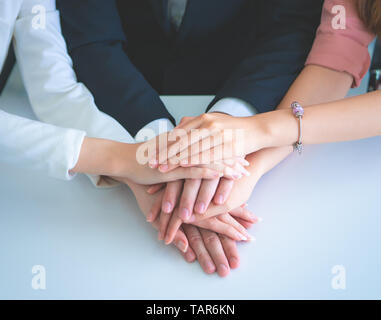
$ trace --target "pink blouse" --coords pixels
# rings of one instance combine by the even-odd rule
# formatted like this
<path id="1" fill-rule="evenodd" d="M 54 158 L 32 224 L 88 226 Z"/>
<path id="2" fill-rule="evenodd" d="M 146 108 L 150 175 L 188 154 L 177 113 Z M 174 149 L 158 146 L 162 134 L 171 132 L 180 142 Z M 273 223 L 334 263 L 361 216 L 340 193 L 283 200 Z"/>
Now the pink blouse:
<path id="1" fill-rule="evenodd" d="M 320 65 L 335 70 L 348 73 L 352 75 L 354 79 L 353 87 L 359 86 L 363 78 L 369 69 L 371 60 L 368 51 L 368 47 L 375 37 L 365 26 L 359 17 L 353 0 L 325 0 L 323 8 L 321 23 L 318 29 L 314 43 L 306 62 L 306 65 Z M 346 14 L 346 18 L 345 29 L 335 29 L 333 22 L 337 12 L 333 13 L 333 8 L 337 5 L 341 5 L 345 8 Z"/>

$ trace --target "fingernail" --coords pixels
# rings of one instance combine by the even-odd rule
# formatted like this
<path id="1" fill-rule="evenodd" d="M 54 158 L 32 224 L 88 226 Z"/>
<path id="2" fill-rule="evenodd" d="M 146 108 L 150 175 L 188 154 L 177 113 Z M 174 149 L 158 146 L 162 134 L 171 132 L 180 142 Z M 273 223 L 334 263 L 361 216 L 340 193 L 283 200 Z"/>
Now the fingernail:
<path id="1" fill-rule="evenodd" d="M 226 276 L 227 274 L 228 272 L 229 274 L 229 269 L 226 265 L 222 264 L 220 264 L 218 270 L 219 275 L 222 276 Z"/>
<path id="2" fill-rule="evenodd" d="M 238 267 L 239 261 L 237 258 L 233 257 L 229 259 L 229 263 L 231 268 L 234 268 Z"/>
<path id="3" fill-rule="evenodd" d="M 185 258 L 188 262 L 192 262 L 194 259 L 195 258 L 192 252 L 190 251 L 189 251 L 185 254 Z"/>
<path id="4" fill-rule="evenodd" d="M 147 192 L 147 193 L 151 194 L 152 193 L 152 189 L 154 188 L 150 187 L 146 190 Z"/>
<path id="5" fill-rule="evenodd" d="M 175 242 L 177 243 L 175 244 L 177 248 L 181 251 L 185 253 L 187 249 L 187 246 L 185 242 L 183 241 L 177 241 L 179 242 Z"/>
<path id="6" fill-rule="evenodd" d="M 240 174 L 234 174 L 232 175 L 233 179 L 237 180 L 242 178 L 242 175 Z"/>
<path id="7" fill-rule="evenodd" d="M 163 211 L 166 213 L 170 213 L 172 210 L 172 205 L 171 203 L 167 201 L 167 202 L 164 203 L 163 207 Z"/>
<path id="8" fill-rule="evenodd" d="M 238 238 L 239 238 L 243 241 L 248 241 L 248 238 L 242 234 L 238 232 L 237 233 Z"/>
<path id="9" fill-rule="evenodd" d="M 188 209 L 186 208 L 182 208 L 180 212 L 180 218 L 185 221 L 189 219 L 190 213 Z"/>
<path id="10" fill-rule="evenodd" d="M 156 168 L 157 164 L 158 166 L 158 161 L 156 159 L 152 159 L 150 160 L 149 161 L 149 167 L 152 168 Z"/>
<path id="11" fill-rule="evenodd" d="M 248 177 L 252 174 L 247 170 L 245 169 L 244 168 L 243 173 L 244 175 Z"/>
<path id="12" fill-rule="evenodd" d="M 170 236 L 168 235 L 166 235 L 164 242 L 166 245 L 169 245 L 171 242 Z"/>
<path id="13" fill-rule="evenodd" d="M 247 241 L 250 242 L 255 242 L 256 240 L 256 238 L 250 235 L 249 236 L 249 237 Z"/>
<path id="14" fill-rule="evenodd" d="M 250 164 L 247 160 L 243 159 L 243 165 L 245 166 L 249 166 Z"/>
<path id="15" fill-rule="evenodd" d="M 197 202 L 195 207 L 195 211 L 199 213 L 204 213 L 206 209 L 205 203 L 200 201 L 201 202 Z"/>
<path id="16" fill-rule="evenodd" d="M 223 195 L 218 195 L 216 201 L 217 199 L 217 203 L 219 204 L 223 204 L 224 203 L 224 199 Z"/>
<path id="17" fill-rule="evenodd" d="M 188 165 L 188 160 L 186 159 L 184 159 L 180 161 L 180 165 Z"/>
<path id="18" fill-rule="evenodd" d="M 246 203 L 245 203 L 241 205 L 241 208 L 245 208 L 249 205 Z"/>
<path id="19" fill-rule="evenodd" d="M 153 214 L 152 213 L 148 213 L 147 217 L 146 218 L 147 222 L 151 222 L 153 217 Z"/>
<path id="20" fill-rule="evenodd" d="M 166 172 L 168 169 L 169 168 L 168 165 L 164 164 L 165 165 L 161 165 L 159 168 L 159 171 L 164 172 Z"/>
<path id="21" fill-rule="evenodd" d="M 209 262 L 207 262 L 206 265 L 207 272 L 212 273 L 215 271 L 215 267 L 213 263 Z"/>

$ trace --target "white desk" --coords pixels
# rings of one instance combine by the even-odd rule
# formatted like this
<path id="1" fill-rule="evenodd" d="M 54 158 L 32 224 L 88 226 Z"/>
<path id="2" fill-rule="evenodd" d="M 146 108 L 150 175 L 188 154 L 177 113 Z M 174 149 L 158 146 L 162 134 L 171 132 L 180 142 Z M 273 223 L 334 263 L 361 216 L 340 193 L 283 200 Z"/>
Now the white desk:
<path id="1" fill-rule="evenodd" d="M 0 298 L 41 299 L 65 298 L 164 299 L 274 299 L 313 298 L 335 299 L 348 298 L 381 298 L 381 162 L 381 137 L 364 141 L 308 147 L 302 157 L 292 156 L 260 181 L 249 202 L 250 208 L 258 215 L 264 218 L 264 222 L 250 230 L 257 238 L 256 244 L 240 245 L 241 266 L 224 279 L 204 274 L 197 263 L 187 264 L 174 249 L 156 241 L 156 233 L 144 220 L 131 193 L 126 187 L 104 190 L 95 189 L 85 176 L 81 176 L 70 182 L 59 181 L 11 166 L 0 165 Z M 13 72 L 12 78 L 0 100 L 0 108 L 21 115 L 33 117 L 17 72 Z M 208 98 L 171 97 L 163 99 L 176 116 L 200 114 Z M 346 269 L 346 290 L 331 289 L 331 267 L 342 264 Z M 31 288 L 32 265 L 44 265 L 46 269 L 46 290 L 35 290 Z M 296 202 L 295 194 L 301 198 L 302 202 Z"/>

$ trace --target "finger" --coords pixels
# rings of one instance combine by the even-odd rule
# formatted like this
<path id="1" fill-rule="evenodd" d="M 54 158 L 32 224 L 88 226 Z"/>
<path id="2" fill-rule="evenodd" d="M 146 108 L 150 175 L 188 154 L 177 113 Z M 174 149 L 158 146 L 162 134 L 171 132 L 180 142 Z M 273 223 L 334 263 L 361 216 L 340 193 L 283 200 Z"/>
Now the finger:
<path id="1" fill-rule="evenodd" d="M 242 239 L 240 240 L 247 241 L 251 241 L 255 240 L 254 237 L 249 234 L 244 226 L 243 226 L 238 222 L 229 214 L 218 215 L 217 219 L 223 222 L 227 225 L 234 228 L 238 233 L 243 235 Z"/>
<path id="2" fill-rule="evenodd" d="M 204 220 L 195 223 L 193 224 L 202 228 L 205 229 L 221 234 L 225 235 L 236 241 L 248 241 L 248 240 L 247 236 L 239 231 L 231 224 L 220 220 L 215 217 Z"/>
<path id="3" fill-rule="evenodd" d="M 174 161 L 185 159 L 192 156 L 208 150 L 216 146 L 223 144 L 224 140 L 223 139 L 224 135 L 222 130 L 217 130 L 200 129 L 196 130 L 191 130 L 188 134 L 168 148 L 168 163 L 175 163 Z"/>
<path id="4" fill-rule="evenodd" d="M 238 163 L 234 163 L 232 166 L 225 164 L 221 161 L 217 161 L 206 165 L 202 164 L 196 166 L 199 168 L 207 168 L 223 173 L 223 177 L 234 180 L 240 179 L 243 175 L 247 175 L 247 171 L 242 165 Z M 189 168 L 195 165 L 187 164 L 181 164 L 180 166 L 185 168 Z"/>
<path id="5" fill-rule="evenodd" d="M 217 266 L 217 271 L 220 277 L 224 277 L 228 275 L 230 271 L 229 263 L 220 240 L 217 234 L 208 230 L 200 229 L 201 234 L 205 245 L 210 255 L 213 260 L 215 266 Z"/>
<path id="6" fill-rule="evenodd" d="M 167 228 L 165 232 L 165 236 L 164 240 L 166 245 L 169 245 L 174 239 L 177 233 L 183 222 L 178 216 L 176 210 L 177 210 L 177 208 L 169 221 Z"/>
<path id="7" fill-rule="evenodd" d="M 148 222 L 152 222 L 155 221 L 159 214 L 161 210 L 161 208 L 162 196 L 159 196 L 155 201 L 152 207 L 147 216 L 147 220 Z"/>
<path id="8" fill-rule="evenodd" d="M 234 170 L 239 172 L 243 175 L 248 177 L 249 176 L 251 175 L 249 171 L 240 163 L 237 162 L 234 166 L 233 168 Z"/>
<path id="9" fill-rule="evenodd" d="M 188 249 L 185 253 L 180 250 L 180 252 L 181 254 L 188 263 L 191 263 L 195 261 L 197 257 L 196 256 L 196 255 L 191 247 L 188 247 Z"/>
<path id="10" fill-rule="evenodd" d="M 217 189 L 220 179 L 215 179 L 211 180 L 202 180 L 202 182 L 199 191 L 194 209 L 195 212 L 201 214 L 205 213 Z"/>
<path id="11" fill-rule="evenodd" d="M 224 252 L 229 262 L 230 268 L 234 269 L 238 268 L 240 261 L 237 246 L 235 241 L 230 239 L 230 238 L 220 235 L 219 236 L 220 240 L 224 250 Z"/>
<path id="12" fill-rule="evenodd" d="M 184 181 L 182 180 L 178 180 L 176 181 L 170 182 L 168 183 L 163 196 L 162 206 L 161 208 L 164 213 L 171 213 L 177 204 L 179 196 L 180 196 Z"/>
<path id="13" fill-rule="evenodd" d="M 164 183 L 160 183 L 158 184 L 152 185 L 145 191 L 150 194 L 154 194 L 159 191 L 167 185 Z"/>
<path id="14" fill-rule="evenodd" d="M 181 252 L 185 254 L 188 250 L 189 246 L 188 240 L 184 232 L 180 229 L 178 229 L 174 237 L 174 241 L 173 242 L 174 244 L 177 248 Z M 189 255 L 190 257 L 190 254 Z"/>
<path id="15" fill-rule="evenodd" d="M 178 128 L 186 130 L 186 131 L 192 129 L 198 128 L 202 121 L 200 121 L 200 117 L 198 116 L 194 117 L 183 117 L 180 122 L 178 126 L 175 128 Z"/>
<path id="16" fill-rule="evenodd" d="M 158 240 L 164 240 L 165 234 L 166 236 L 166 231 L 170 220 L 173 214 L 168 214 L 161 211 L 160 216 L 160 223 L 158 236 Z"/>
<path id="17" fill-rule="evenodd" d="M 244 226 L 246 229 L 250 229 L 252 227 L 253 223 L 247 221 L 240 218 L 234 218 L 237 222 Z"/>
<path id="18" fill-rule="evenodd" d="M 192 167 L 188 168 L 180 167 L 165 174 L 165 179 L 168 181 L 173 181 L 183 179 L 215 179 L 223 176 L 223 172 L 219 172 L 215 170 L 207 168 Z"/>
<path id="19" fill-rule="evenodd" d="M 201 235 L 198 229 L 191 225 L 185 225 L 184 223 L 183 228 L 185 233 L 188 239 L 190 247 L 191 247 L 196 255 L 197 259 L 205 273 L 210 274 L 215 272 L 216 268 L 211 257 L 208 252 L 205 246 Z"/>
<path id="20" fill-rule="evenodd" d="M 216 191 L 214 198 L 214 203 L 218 205 L 221 205 L 225 203 L 229 196 L 231 192 L 234 185 L 234 182 L 235 181 L 222 178 Z"/>
<path id="21" fill-rule="evenodd" d="M 193 209 L 199 190 L 201 184 L 201 180 L 199 179 L 187 179 L 185 181 L 180 201 L 178 215 L 179 213 L 179 218 L 183 220 L 184 221 L 188 221 L 193 213 Z"/>
<path id="22" fill-rule="evenodd" d="M 256 223 L 260 221 L 260 219 L 253 214 L 253 213 L 248 210 L 246 204 L 235 209 L 229 211 L 230 214 L 235 218 L 240 218 L 247 221 L 252 223 Z"/>

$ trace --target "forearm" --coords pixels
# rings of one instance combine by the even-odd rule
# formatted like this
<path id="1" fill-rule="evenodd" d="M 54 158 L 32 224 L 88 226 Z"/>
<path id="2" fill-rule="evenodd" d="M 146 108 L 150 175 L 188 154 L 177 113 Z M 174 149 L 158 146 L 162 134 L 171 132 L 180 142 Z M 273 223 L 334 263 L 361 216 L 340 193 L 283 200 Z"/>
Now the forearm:
<path id="1" fill-rule="evenodd" d="M 78 161 L 75 166 L 71 171 L 74 173 L 82 173 L 109 176 L 121 176 L 127 178 L 129 178 L 131 171 L 132 162 L 130 158 L 130 154 L 136 154 L 132 151 L 133 145 L 131 145 L 109 140 L 85 137 L 81 149 Z"/>
<path id="2" fill-rule="evenodd" d="M 370 93 L 355 97 L 318 105 L 307 107 L 303 117 L 303 130 L 302 139 L 304 144 L 313 144 L 355 140 L 381 135 L 381 93 L 377 91 Z M 268 114 L 264 120 L 269 123 L 273 146 L 283 146 L 292 145 L 298 138 L 298 121 L 292 114 L 291 110 L 280 110 Z"/>
<path id="3" fill-rule="evenodd" d="M 293 101 L 297 101 L 305 106 L 317 104 L 344 98 L 351 86 L 353 79 L 349 74 L 343 72 L 339 72 L 319 66 L 315 66 L 311 65 L 304 68 L 301 73 L 290 88 L 276 110 L 289 109 Z M 270 170 L 292 153 L 293 148 L 288 144 L 284 147 L 267 148 L 256 152 L 249 156 L 249 162 L 255 163 L 258 170 L 263 174 Z M 294 124 L 295 126 L 295 118 L 293 118 Z"/>

